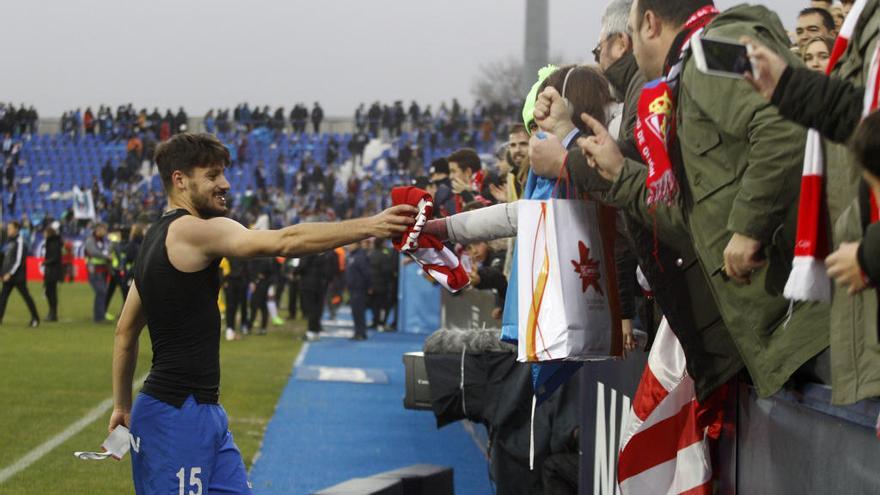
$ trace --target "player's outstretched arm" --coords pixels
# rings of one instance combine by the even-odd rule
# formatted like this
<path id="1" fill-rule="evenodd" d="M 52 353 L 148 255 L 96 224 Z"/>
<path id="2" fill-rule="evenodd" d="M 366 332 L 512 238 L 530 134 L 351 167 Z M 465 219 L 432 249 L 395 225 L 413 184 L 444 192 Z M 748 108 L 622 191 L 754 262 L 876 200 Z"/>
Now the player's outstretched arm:
<path id="1" fill-rule="evenodd" d="M 141 301 L 136 284 L 132 284 L 118 321 L 115 335 L 112 372 L 114 407 L 108 428 L 110 432 L 118 425 L 129 426 L 129 422 L 132 403 L 132 383 L 137 361 L 139 336 L 146 322 Z"/>
<path id="2" fill-rule="evenodd" d="M 220 257 L 230 257 L 245 258 L 271 256 L 298 257 L 309 254 L 322 252 L 371 237 L 386 238 L 405 232 L 408 226 L 413 224 L 417 208 L 407 205 L 398 205 L 374 216 L 333 223 L 304 223 L 277 230 L 249 230 L 233 220 L 221 217 L 205 220 L 192 217 L 184 217 L 172 224 L 166 243 L 171 261 L 179 269 L 196 268 Z"/>

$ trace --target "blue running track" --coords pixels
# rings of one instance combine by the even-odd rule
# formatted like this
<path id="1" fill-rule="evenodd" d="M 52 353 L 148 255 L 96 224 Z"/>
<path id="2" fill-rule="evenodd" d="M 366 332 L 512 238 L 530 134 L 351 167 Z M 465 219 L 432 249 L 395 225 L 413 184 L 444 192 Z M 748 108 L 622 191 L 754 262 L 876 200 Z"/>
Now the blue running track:
<path id="1" fill-rule="evenodd" d="M 260 454 L 250 473 L 255 495 L 307 495 L 314 491 L 357 477 L 364 477 L 414 464 L 427 463 L 454 467 L 456 495 L 491 495 L 487 463 L 481 449 L 460 422 L 437 431 L 433 413 L 422 411 L 411 411 L 403 408 L 405 377 L 402 353 L 420 350 L 425 336 L 395 333 L 371 333 L 368 341 L 356 342 L 345 339 L 325 338 L 304 348 L 305 356 L 299 366 L 325 366 L 377 370 L 387 375 L 388 384 L 315 381 L 298 378 L 295 372 L 281 395 L 275 414 L 268 426 Z"/>

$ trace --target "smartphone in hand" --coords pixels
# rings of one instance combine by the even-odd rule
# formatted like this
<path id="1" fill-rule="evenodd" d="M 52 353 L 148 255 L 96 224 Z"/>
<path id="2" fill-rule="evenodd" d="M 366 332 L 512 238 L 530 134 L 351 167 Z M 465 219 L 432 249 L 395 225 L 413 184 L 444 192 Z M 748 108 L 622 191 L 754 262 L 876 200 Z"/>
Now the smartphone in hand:
<path id="1" fill-rule="evenodd" d="M 752 66 L 749 57 L 747 46 L 737 42 L 726 40 L 695 36 L 691 40 L 693 57 L 698 69 L 702 72 L 709 75 L 739 79 L 743 79 L 746 72 L 752 71 Z"/>

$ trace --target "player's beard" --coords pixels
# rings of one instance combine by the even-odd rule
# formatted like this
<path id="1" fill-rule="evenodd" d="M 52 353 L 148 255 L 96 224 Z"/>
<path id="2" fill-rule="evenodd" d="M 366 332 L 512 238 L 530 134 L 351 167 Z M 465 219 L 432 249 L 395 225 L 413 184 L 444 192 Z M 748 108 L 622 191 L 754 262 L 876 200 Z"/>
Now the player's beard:
<path id="1" fill-rule="evenodd" d="M 199 191 L 191 190 L 191 199 L 193 207 L 196 211 L 200 218 L 207 219 L 226 215 L 228 211 L 228 207 L 223 203 L 224 206 L 218 206 L 217 201 L 218 192 L 213 190 L 209 192 L 205 193 Z M 225 199 L 225 193 L 223 195 Z"/>

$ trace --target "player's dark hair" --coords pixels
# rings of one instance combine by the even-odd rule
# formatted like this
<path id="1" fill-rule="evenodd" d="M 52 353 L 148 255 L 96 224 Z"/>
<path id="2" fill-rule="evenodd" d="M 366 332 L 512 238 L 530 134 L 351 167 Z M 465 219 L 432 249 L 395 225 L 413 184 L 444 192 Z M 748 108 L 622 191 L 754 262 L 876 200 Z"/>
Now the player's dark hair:
<path id="1" fill-rule="evenodd" d="M 177 169 L 190 177 L 194 168 L 219 165 L 228 166 L 230 162 L 230 155 L 228 149 L 214 135 L 205 133 L 179 133 L 157 147 L 154 158 L 158 168 L 166 192 L 171 190 L 171 175 Z"/>

